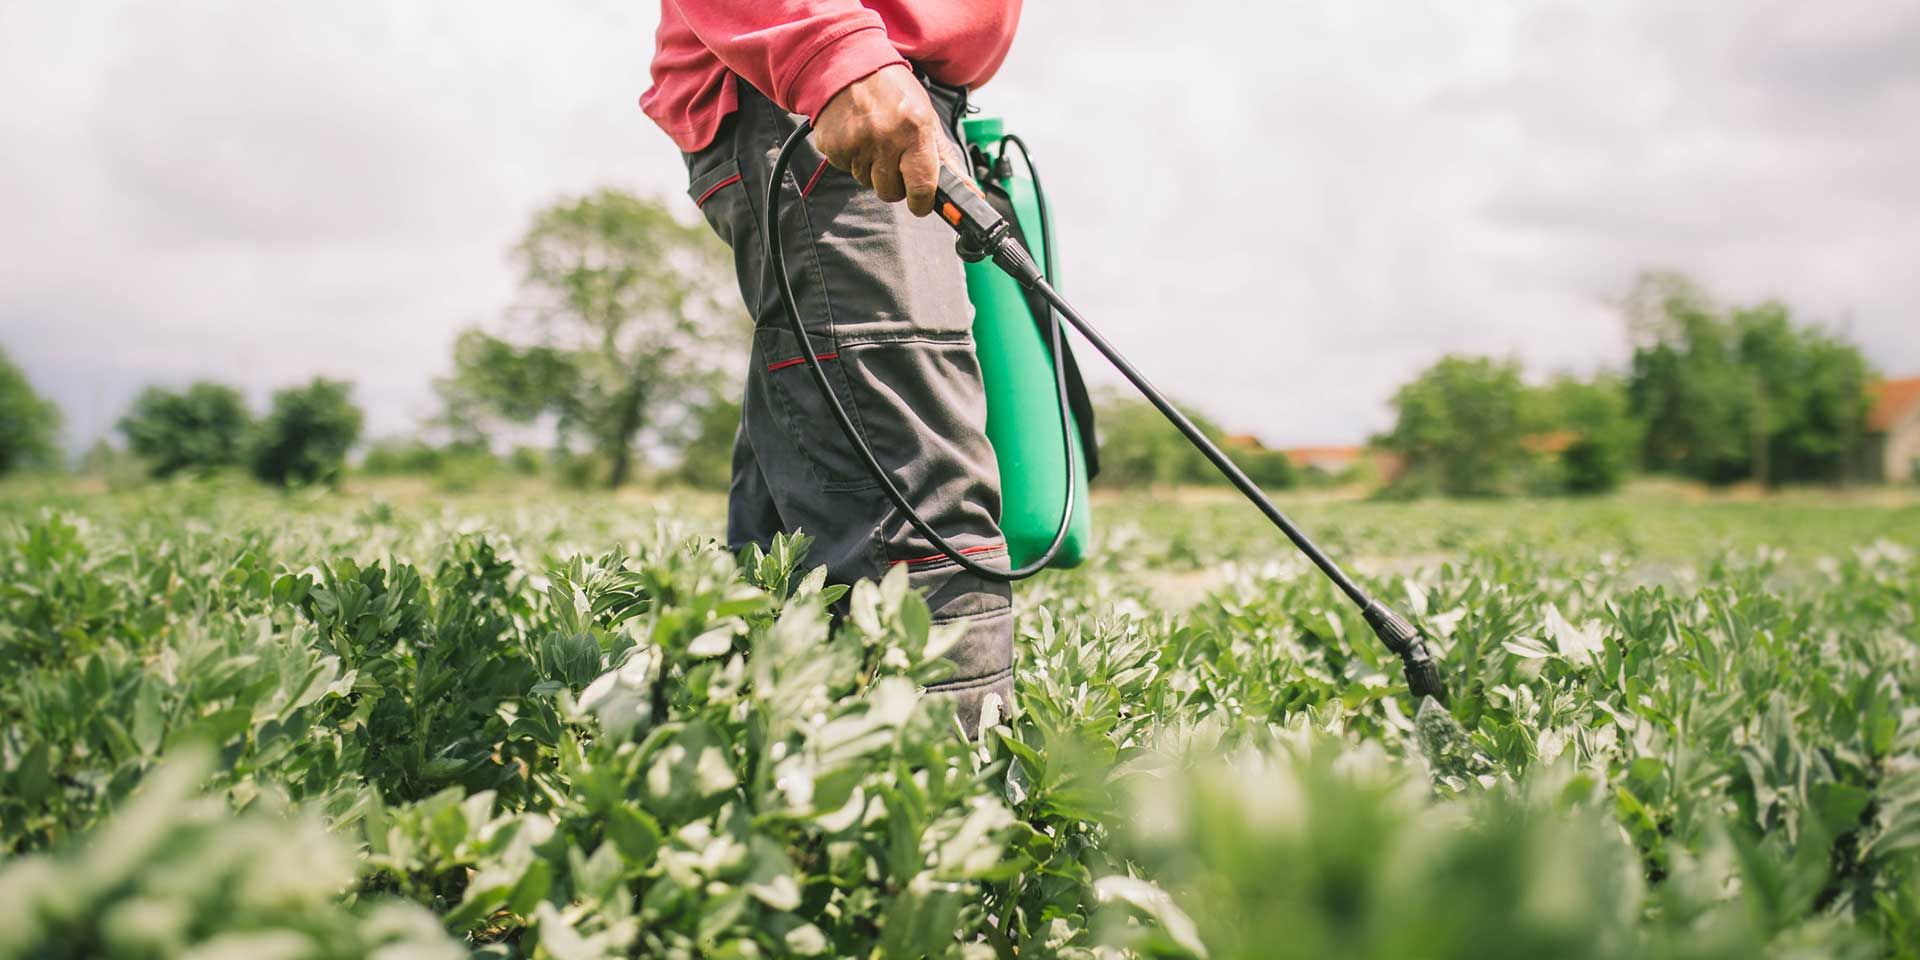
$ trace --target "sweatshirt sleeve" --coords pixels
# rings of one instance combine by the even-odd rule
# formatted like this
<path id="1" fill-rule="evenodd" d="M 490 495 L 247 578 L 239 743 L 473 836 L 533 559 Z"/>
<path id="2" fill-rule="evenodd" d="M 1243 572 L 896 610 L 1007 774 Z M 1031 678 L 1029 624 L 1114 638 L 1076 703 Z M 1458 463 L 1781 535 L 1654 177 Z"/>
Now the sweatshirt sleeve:
<path id="1" fill-rule="evenodd" d="M 679 13 L 694 35 L 728 68 L 785 110 L 813 118 L 844 87 L 888 65 L 907 63 L 889 40 L 880 16 L 856 0 L 667 0 Z"/>

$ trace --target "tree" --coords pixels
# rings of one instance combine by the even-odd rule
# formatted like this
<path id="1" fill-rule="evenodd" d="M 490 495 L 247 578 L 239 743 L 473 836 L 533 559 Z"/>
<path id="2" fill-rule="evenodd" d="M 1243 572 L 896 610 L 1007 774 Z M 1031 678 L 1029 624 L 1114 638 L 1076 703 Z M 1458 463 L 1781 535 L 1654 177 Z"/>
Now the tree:
<path id="1" fill-rule="evenodd" d="M 1528 415 L 1528 393 L 1517 362 L 1451 355 L 1443 358 L 1396 392 L 1392 400 L 1398 418 L 1392 430 L 1374 440 L 1379 447 L 1401 454 L 1407 466 L 1399 485 L 1408 490 L 1426 486 L 1457 497 L 1508 493 L 1530 457 L 1522 441 L 1539 423 Z"/>
<path id="2" fill-rule="evenodd" d="M 680 461 L 674 472 L 675 479 L 694 487 L 725 490 L 731 479 L 732 449 L 741 418 L 741 408 L 738 401 L 720 395 L 697 408 L 689 419 L 689 435 L 680 446 Z"/>
<path id="3" fill-rule="evenodd" d="M 351 384 L 317 377 L 306 386 L 282 389 L 273 395 L 269 413 L 261 423 L 250 455 L 254 476 L 265 482 L 282 485 L 333 483 L 343 470 L 346 454 L 358 438 L 364 418 L 360 409 L 351 402 Z"/>
<path id="4" fill-rule="evenodd" d="M 1747 371 L 1755 411 L 1749 420 L 1754 480 L 1770 485 L 1798 481 L 1829 481 L 1842 479 L 1864 429 L 1870 406 L 1867 389 L 1872 375 L 1859 349 L 1818 328 L 1795 325 L 1787 308 L 1772 302 L 1734 312 L 1732 325 L 1738 336 L 1736 352 Z"/>
<path id="5" fill-rule="evenodd" d="M 1646 465 L 1720 484 L 1748 478 L 1770 485 L 1791 481 L 1840 479 L 1864 427 L 1870 371 L 1857 348 L 1816 327 L 1796 324 L 1786 306 L 1770 302 L 1743 308 L 1721 309 L 1686 279 L 1672 274 L 1650 274 L 1640 279 L 1625 305 L 1635 349 L 1627 384 L 1631 411 L 1647 425 L 1641 447 Z"/>
<path id="6" fill-rule="evenodd" d="M 1617 488 L 1635 463 L 1641 428 L 1630 414 L 1624 381 L 1614 375 L 1603 375 L 1585 381 L 1562 375 L 1536 392 L 1533 417 L 1542 422 L 1546 431 L 1568 433 L 1572 439 L 1559 454 L 1559 484 L 1566 492 L 1583 494 L 1607 492 Z"/>
<path id="7" fill-rule="evenodd" d="M 0 475 L 29 467 L 52 465 L 59 459 L 57 436 L 61 421 L 60 412 L 53 402 L 40 396 L 22 371 L 11 359 L 4 349 L 0 347 Z"/>
<path id="8" fill-rule="evenodd" d="M 1158 485 L 1224 485 L 1229 481 L 1145 399 L 1108 389 L 1099 395 L 1096 419 L 1101 467 L 1095 485 L 1116 488 Z M 1227 454 L 1255 484 L 1268 491 L 1292 487 L 1299 480 L 1291 461 L 1283 451 L 1256 448 L 1228 448 Z M 1215 444 L 1223 444 L 1224 431 L 1213 421 L 1184 404 L 1176 405 Z"/>
<path id="9" fill-rule="evenodd" d="M 725 249 L 706 227 L 680 222 L 662 202 L 604 189 L 590 196 L 563 201 L 540 212 L 514 252 L 522 273 L 523 307 L 512 321 L 511 337 L 471 328 L 456 343 L 453 374 L 438 385 L 446 406 L 446 420 L 459 432 L 478 433 L 490 418 L 526 425 L 551 419 L 563 450 L 581 442 L 608 462 L 607 485 L 620 485 L 630 477 L 636 448 L 646 439 L 671 437 L 674 425 L 725 389 L 724 363 L 738 354 L 716 348 L 723 341 L 744 342 L 741 316 L 721 307 L 731 286 L 730 262 Z"/>
<path id="10" fill-rule="evenodd" d="M 146 387 L 117 426 L 128 442 L 129 450 L 144 461 L 150 476 L 164 478 L 186 470 L 202 474 L 242 463 L 252 419 L 239 392 L 225 385 L 202 381 L 178 392 L 159 387 Z"/>
<path id="11" fill-rule="evenodd" d="M 1109 392 L 1102 396 L 1096 415 L 1101 468 L 1096 483 L 1102 486 L 1123 487 L 1204 483 L 1218 477 L 1210 464 L 1150 403 L 1137 397 Z M 1224 434 L 1215 423 L 1180 404 L 1181 408 L 1209 438 L 1219 442 Z"/>
<path id="12" fill-rule="evenodd" d="M 371 476 L 418 475 L 431 474 L 440 468 L 447 459 L 448 449 L 434 446 L 418 438 L 385 438 L 372 442 L 366 449 L 359 466 L 359 472 Z"/>
<path id="13" fill-rule="evenodd" d="M 1229 455 L 1248 477 L 1263 490 L 1272 491 L 1290 488 L 1299 483 L 1299 472 L 1288 455 L 1283 450 L 1267 449 L 1229 450 Z M 1208 465 L 1206 469 L 1211 476 L 1210 482 L 1226 482 L 1212 466 Z"/>

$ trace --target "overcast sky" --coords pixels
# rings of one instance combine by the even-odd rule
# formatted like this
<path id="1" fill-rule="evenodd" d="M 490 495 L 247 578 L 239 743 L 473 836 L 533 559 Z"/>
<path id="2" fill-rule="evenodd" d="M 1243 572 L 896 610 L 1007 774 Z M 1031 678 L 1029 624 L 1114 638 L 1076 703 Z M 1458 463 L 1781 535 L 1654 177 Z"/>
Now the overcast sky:
<path id="1" fill-rule="evenodd" d="M 1849 333 L 1883 372 L 1920 374 L 1920 3 L 1879 0 L 1637 0 L 1412 4 L 1397 0 L 1252 3 L 1146 0 L 1032 0 L 1004 72 L 976 97 L 1034 144 L 1054 203 L 1066 291 L 1154 380 L 1227 424 L 1278 444 L 1353 442 L 1386 425 L 1391 389 L 1447 350 L 1517 356 L 1542 373 L 1622 364 L 1623 325 L 1607 304 L 1645 267 L 1683 269 L 1728 301 L 1776 297 Z M 434 410 L 430 385 L 458 328 L 498 318 L 515 285 L 505 252 L 542 202 L 605 185 L 670 196 L 691 217 L 679 155 L 638 110 L 658 10 L 646 0 L 313 2 L 309 0 L 0 0 L 0 342 L 63 407 L 76 448 L 104 433 L 140 386 L 209 377 L 243 385 L 255 398 L 318 373 L 354 380 L 374 435 L 405 432 Z"/>

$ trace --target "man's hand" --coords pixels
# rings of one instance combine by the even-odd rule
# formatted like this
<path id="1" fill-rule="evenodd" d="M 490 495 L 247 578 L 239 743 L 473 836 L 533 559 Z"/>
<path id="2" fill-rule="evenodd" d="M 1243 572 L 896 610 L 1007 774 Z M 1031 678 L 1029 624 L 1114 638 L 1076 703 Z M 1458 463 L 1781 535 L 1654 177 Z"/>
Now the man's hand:
<path id="1" fill-rule="evenodd" d="M 907 67 L 895 63 L 853 83 L 832 98 L 814 120 L 814 141 L 831 165 L 852 175 L 889 203 L 906 199 L 911 213 L 923 217 L 932 210 L 942 155 L 950 153 L 938 116 L 927 93 Z"/>

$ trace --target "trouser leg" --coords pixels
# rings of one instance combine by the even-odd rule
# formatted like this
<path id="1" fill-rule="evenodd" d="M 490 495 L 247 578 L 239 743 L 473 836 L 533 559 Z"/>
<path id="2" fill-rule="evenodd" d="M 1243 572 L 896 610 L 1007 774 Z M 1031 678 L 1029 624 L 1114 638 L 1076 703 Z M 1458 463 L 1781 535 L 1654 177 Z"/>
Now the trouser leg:
<path id="1" fill-rule="evenodd" d="M 827 168 L 808 144 L 797 151 L 783 194 L 782 238 L 801 315 L 833 388 L 865 440 L 919 511 L 944 537 L 982 562 L 1003 563 L 997 464 L 985 435 L 985 398 L 971 336 L 971 311 L 951 232 L 934 218 L 913 218 L 903 204 L 887 204 L 846 174 Z M 693 195 L 716 232 L 732 247 L 742 294 L 756 324 L 743 416 L 743 451 L 736 449 L 735 507 L 755 484 L 737 475 L 743 461 L 755 468 L 766 498 L 748 497 L 742 512 L 815 537 L 811 555 L 837 583 L 882 576 L 892 565 L 906 564 L 911 582 L 925 593 L 936 622 L 957 624 L 965 633 L 949 654 L 955 670 L 931 691 L 952 699 L 969 730 L 987 697 L 1011 698 L 1013 620 L 1010 586 L 974 576 L 945 559 L 895 510 L 847 441 L 806 368 L 776 292 L 761 238 L 765 183 L 776 151 L 796 121 L 743 84 L 740 105 L 712 146 L 689 157 Z"/>
<path id="2" fill-rule="evenodd" d="M 729 548 L 737 552 L 750 544 L 758 544 L 764 549 L 783 528 L 777 508 L 749 441 L 743 412 L 743 422 L 736 434 L 732 451 L 726 534 Z"/>

